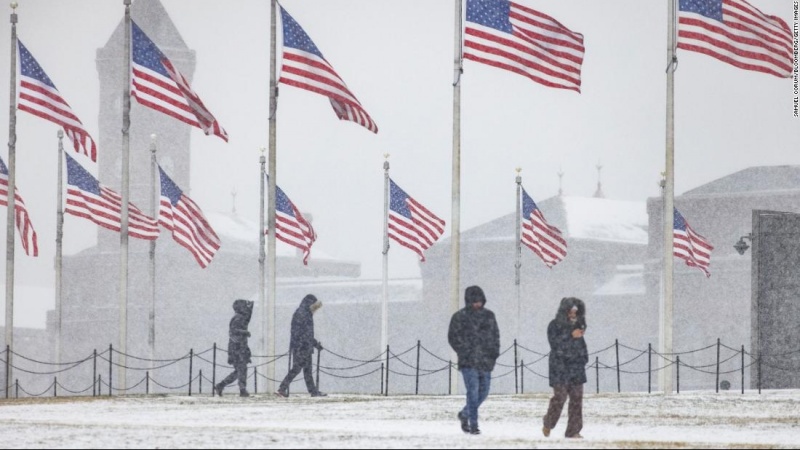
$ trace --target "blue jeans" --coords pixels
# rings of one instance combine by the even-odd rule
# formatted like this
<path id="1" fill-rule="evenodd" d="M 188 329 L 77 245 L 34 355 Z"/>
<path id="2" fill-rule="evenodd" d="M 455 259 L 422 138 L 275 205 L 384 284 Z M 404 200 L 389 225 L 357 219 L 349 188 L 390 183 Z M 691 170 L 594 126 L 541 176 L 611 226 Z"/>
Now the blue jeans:
<path id="1" fill-rule="evenodd" d="M 478 428 L 478 409 L 488 396 L 490 390 L 491 378 L 491 372 L 487 371 L 481 371 L 467 367 L 463 367 L 461 371 L 466 388 L 466 405 L 461 412 L 468 417 L 471 430 Z"/>

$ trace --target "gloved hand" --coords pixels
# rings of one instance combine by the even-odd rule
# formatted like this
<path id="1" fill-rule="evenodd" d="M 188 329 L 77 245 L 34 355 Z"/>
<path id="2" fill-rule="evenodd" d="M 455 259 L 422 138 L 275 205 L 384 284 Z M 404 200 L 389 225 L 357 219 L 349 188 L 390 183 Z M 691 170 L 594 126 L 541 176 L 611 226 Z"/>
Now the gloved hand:
<path id="1" fill-rule="evenodd" d="M 251 337 L 251 333 L 249 331 L 245 331 L 245 335 L 247 338 Z"/>
<path id="2" fill-rule="evenodd" d="M 318 351 L 322 351 L 323 350 L 323 346 L 322 346 L 321 342 L 317 341 L 315 346 Z"/>

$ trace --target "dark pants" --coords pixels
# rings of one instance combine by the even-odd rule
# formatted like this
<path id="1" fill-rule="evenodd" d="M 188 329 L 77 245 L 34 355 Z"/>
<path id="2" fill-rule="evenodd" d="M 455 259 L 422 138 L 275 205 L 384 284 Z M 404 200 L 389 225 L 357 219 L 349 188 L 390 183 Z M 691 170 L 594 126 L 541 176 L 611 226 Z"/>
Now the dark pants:
<path id="1" fill-rule="evenodd" d="M 488 396 L 491 382 L 491 372 L 478 370 L 471 368 L 465 367 L 460 370 L 464 379 L 466 390 L 466 405 L 461 412 L 468 417 L 471 429 L 478 429 L 478 409 Z"/>
<path id="2" fill-rule="evenodd" d="M 569 396 L 568 415 L 568 423 L 565 435 L 567 437 L 573 437 L 579 434 L 583 426 L 582 417 L 583 384 L 565 384 L 553 386 L 554 394 L 550 401 L 548 410 L 543 422 L 544 426 L 549 429 L 553 429 L 556 425 L 561 415 L 564 404 Z"/>
<path id="3" fill-rule="evenodd" d="M 312 365 L 312 352 L 299 352 L 293 354 L 294 361 L 292 367 L 280 385 L 279 389 L 282 391 L 287 391 L 290 384 L 302 369 L 304 376 L 306 386 L 309 393 L 313 394 L 317 392 L 313 376 Z"/>
<path id="4" fill-rule="evenodd" d="M 234 365 L 235 370 L 219 383 L 219 386 L 223 387 L 227 386 L 231 384 L 238 378 L 238 384 L 240 391 L 245 391 L 246 389 L 247 367 L 247 363 L 239 363 Z"/>

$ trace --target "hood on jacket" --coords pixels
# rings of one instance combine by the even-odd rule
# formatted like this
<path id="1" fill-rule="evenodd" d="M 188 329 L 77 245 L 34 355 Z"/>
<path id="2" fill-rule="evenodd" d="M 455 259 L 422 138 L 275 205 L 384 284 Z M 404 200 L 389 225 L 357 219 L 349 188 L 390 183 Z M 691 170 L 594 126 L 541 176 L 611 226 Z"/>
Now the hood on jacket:
<path id="1" fill-rule="evenodd" d="M 577 324 L 584 329 L 586 328 L 586 318 L 585 320 L 586 310 L 585 303 L 580 299 L 573 297 L 564 297 L 561 301 L 556 317 L 556 321 L 567 321 L 567 317 L 568 311 L 574 307 L 577 307 Z"/>
<path id="2" fill-rule="evenodd" d="M 471 286 L 465 289 L 465 305 L 470 308 L 472 304 L 476 302 L 481 302 L 482 306 L 485 306 L 486 302 L 486 298 L 484 293 L 482 289 L 478 286 Z"/>
<path id="3" fill-rule="evenodd" d="M 236 313 L 244 316 L 246 323 L 249 324 L 252 314 L 254 303 L 255 302 L 242 299 L 236 299 L 233 304 L 233 308 Z"/>
<path id="4" fill-rule="evenodd" d="M 298 309 L 311 311 L 312 312 L 321 307 L 323 303 L 317 299 L 313 294 L 308 294 L 302 300 Z"/>

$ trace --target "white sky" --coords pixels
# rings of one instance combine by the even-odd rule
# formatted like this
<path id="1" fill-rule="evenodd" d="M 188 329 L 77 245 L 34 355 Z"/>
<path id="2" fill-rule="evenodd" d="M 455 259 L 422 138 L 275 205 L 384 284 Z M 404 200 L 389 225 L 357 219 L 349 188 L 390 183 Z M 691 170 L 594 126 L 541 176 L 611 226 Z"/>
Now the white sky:
<path id="1" fill-rule="evenodd" d="M 392 178 L 414 197 L 449 223 L 451 219 L 452 106 L 454 1 L 437 0 L 283 0 L 283 5 L 306 31 L 381 128 L 376 136 L 352 122 L 339 122 L 325 97 L 281 85 L 278 112 L 278 183 L 301 209 L 313 213 L 319 251 L 344 259 L 361 261 L 364 276 L 380 277 L 383 203 L 383 153 L 391 153 Z M 523 167 L 523 184 L 537 202 L 558 193 L 558 169 L 564 170 L 564 190 L 567 195 L 591 196 L 596 188 L 598 161 L 603 165 L 603 190 L 609 199 L 641 201 L 658 194 L 657 182 L 664 165 L 665 131 L 667 3 L 636 0 L 519 0 L 550 15 L 586 37 L 582 93 L 547 88 L 515 74 L 466 60 L 462 84 L 462 231 L 515 210 L 515 166 Z M 259 207 L 259 148 L 267 146 L 269 31 L 269 1 L 163 0 L 164 7 L 198 60 L 192 86 L 230 134 L 230 143 L 192 131 L 192 197 L 205 211 L 231 211 L 231 190 L 237 190 L 237 210 L 250 220 L 257 220 Z M 680 50 L 676 84 L 676 194 L 753 165 L 799 164 L 800 121 L 793 117 L 793 81 L 741 70 L 705 56 Z M 94 137 L 98 139 L 99 89 L 95 58 L 123 17 L 123 0 L 20 0 L 18 33 Z M 39 234 L 40 258 L 27 258 L 17 244 L 17 280 L 52 280 L 55 247 L 56 137 L 57 126 L 23 112 L 17 114 L 17 182 Z M 66 217 L 65 253 L 75 252 L 94 243 L 95 226 L 87 221 Z M 415 254 L 396 245 L 391 250 L 390 277 L 419 275 Z M 753 5 L 794 25 L 793 3 L 785 0 L 752 0 Z M 0 20 L 0 49 L 10 49 L 8 14 Z M 0 70 L 0 86 L 9 86 L 8 70 Z M 0 108 L 0 124 L 8 123 L 8 107 Z M 8 127 L 0 125 L 0 141 L 8 142 Z M 8 69 L 8 55 L 0 68 Z M 164 115 L 177 126 L 186 126 Z"/>

